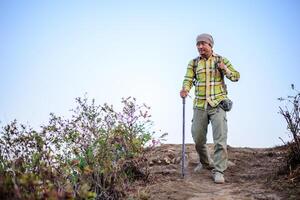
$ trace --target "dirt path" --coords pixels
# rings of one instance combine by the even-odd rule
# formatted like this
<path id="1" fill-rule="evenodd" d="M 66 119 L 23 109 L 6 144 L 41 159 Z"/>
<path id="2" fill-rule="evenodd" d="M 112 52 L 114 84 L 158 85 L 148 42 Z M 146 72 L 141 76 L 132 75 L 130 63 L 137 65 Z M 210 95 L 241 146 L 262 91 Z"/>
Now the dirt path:
<path id="1" fill-rule="evenodd" d="M 228 147 L 229 159 L 235 165 L 228 168 L 225 173 L 226 180 L 225 184 L 215 184 L 212 179 L 210 170 L 204 170 L 198 174 L 193 171 L 198 162 L 198 157 L 194 149 L 194 145 L 190 144 L 186 148 L 188 162 L 186 170 L 187 174 L 183 180 L 181 177 L 180 154 L 181 150 L 181 145 L 162 145 L 149 154 L 150 168 L 152 175 L 152 182 L 143 187 L 138 187 L 137 195 L 138 199 L 165 200 L 169 199 L 178 200 L 203 200 L 201 199 L 216 200 L 245 199 L 275 199 L 286 199 L 286 195 L 277 191 L 272 190 L 270 184 L 266 184 L 268 179 L 284 159 L 284 152 L 279 149 L 263 149 L 241 148 L 236 148 Z M 212 152 L 213 145 L 209 145 L 210 152 Z"/>

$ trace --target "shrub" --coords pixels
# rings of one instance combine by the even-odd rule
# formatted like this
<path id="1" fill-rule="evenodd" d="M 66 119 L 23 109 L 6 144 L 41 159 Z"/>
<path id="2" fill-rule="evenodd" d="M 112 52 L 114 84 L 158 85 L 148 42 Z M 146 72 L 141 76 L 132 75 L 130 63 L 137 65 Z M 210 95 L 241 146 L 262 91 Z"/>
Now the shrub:
<path id="1" fill-rule="evenodd" d="M 146 180 L 149 174 L 146 159 L 143 153 L 143 148 L 147 142 L 151 140 L 153 132 L 150 132 L 152 123 L 149 113 L 150 108 L 145 105 L 138 105 L 135 98 L 130 97 L 122 99 L 123 109 L 119 112 L 115 111 L 112 105 L 105 104 L 102 106 L 96 105 L 94 99 L 89 104 L 88 97 L 76 98 L 77 107 L 72 110 L 72 116 L 69 120 L 51 113 L 49 123 L 41 127 L 40 132 L 14 121 L 2 127 L 0 134 L 0 199 L 118 199 L 124 196 L 124 189 L 129 181 L 140 179 Z"/>
<path id="2" fill-rule="evenodd" d="M 294 84 L 292 84 L 291 87 L 295 94 L 290 96 L 287 96 L 287 98 L 279 98 L 280 101 L 284 101 L 287 102 L 287 106 L 283 107 L 285 108 L 279 107 L 280 111 L 278 112 L 283 116 L 287 123 L 287 130 L 291 133 L 292 137 L 292 141 L 287 143 L 289 149 L 288 162 L 288 166 L 290 170 L 292 170 L 296 168 L 300 163 L 300 93 L 299 91 L 295 89 Z"/>

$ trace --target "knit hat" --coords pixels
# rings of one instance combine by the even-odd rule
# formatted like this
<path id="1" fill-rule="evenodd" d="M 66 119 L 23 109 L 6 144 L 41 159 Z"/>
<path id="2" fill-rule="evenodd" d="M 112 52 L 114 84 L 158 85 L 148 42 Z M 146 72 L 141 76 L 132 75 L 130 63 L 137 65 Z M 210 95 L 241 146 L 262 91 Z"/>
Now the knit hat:
<path id="1" fill-rule="evenodd" d="M 199 41 L 203 41 L 207 43 L 212 47 L 213 47 L 214 43 L 213 37 L 209 34 L 204 33 L 199 35 L 198 35 L 196 39 L 196 43 L 201 42 Z"/>

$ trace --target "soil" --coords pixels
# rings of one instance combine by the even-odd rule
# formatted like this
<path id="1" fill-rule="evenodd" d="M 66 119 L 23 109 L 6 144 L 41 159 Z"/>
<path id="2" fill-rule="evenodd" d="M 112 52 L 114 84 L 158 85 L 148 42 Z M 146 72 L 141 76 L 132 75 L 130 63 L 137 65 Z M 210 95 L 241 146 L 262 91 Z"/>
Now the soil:
<path id="1" fill-rule="evenodd" d="M 147 181 L 137 181 L 126 191 L 127 195 L 126 199 L 161 200 L 208 200 L 255 199 L 261 200 L 270 199 L 300 199 L 300 182 L 299 177 L 293 177 L 285 173 L 288 169 L 284 168 L 286 161 L 286 147 L 264 148 L 236 148 L 228 146 L 229 161 L 232 163 L 225 172 L 225 178 L 226 180 L 224 184 L 216 184 L 213 182 L 210 170 L 205 169 L 197 173 L 192 170 L 198 165 L 198 157 L 193 144 L 186 145 L 186 158 L 185 177 L 183 178 L 181 172 L 181 145 L 167 144 L 162 145 L 147 151 L 146 156 L 150 164 L 149 168 L 150 174 Z M 213 152 L 213 145 L 209 144 L 210 152 Z"/>

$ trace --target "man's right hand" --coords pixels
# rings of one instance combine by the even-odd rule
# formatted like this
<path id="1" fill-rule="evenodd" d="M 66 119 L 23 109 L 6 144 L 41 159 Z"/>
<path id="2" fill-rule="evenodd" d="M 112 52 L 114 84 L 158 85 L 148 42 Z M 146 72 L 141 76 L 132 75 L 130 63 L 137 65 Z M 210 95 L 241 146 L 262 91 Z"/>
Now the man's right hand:
<path id="1" fill-rule="evenodd" d="M 188 92 L 184 89 L 183 88 L 180 92 L 180 96 L 183 98 L 186 98 L 188 96 Z"/>

